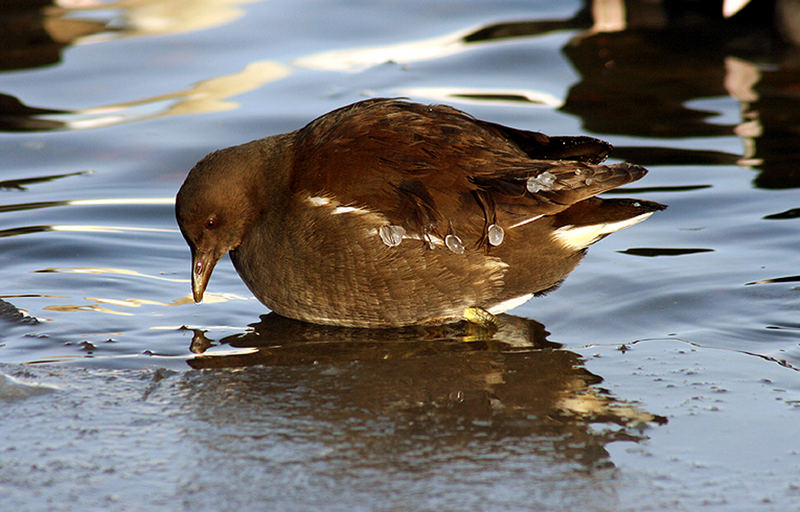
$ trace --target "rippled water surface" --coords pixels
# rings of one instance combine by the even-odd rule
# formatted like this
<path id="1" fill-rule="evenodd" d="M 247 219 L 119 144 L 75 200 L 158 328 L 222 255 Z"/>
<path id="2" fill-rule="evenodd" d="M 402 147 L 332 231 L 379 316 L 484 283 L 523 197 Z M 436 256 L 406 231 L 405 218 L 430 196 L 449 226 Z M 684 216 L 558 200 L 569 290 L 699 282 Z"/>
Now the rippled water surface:
<path id="1" fill-rule="evenodd" d="M 717 11 L 663 10 L 657 3 L 628 1 L 626 11 L 600 11 L 578 1 L 375 2 L 185 1 L 110 3 L 62 1 L 52 5 L 24 3 L 0 11 L 0 401 L 0 491 L 4 508 L 23 510 L 165 509 L 500 510 L 786 510 L 799 506 L 800 314 L 800 49 L 791 43 L 800 19 L 789 7 L 773 25 L 771 12 L 745 11 L 724 21 Z M 175 224 L 172 201 L 189 167 L 211 150 L 300 127 L 323 112 L 374 95 L 452 104 L 483 119 L 547 133 L 593 135 L 615 144 L 612 160 L 630 160 L 651 169 L 646 178 L 613 193 L 669 204 L 647 221 L 599 242 L 558 290 L 510 311 L 494 334 L 469 326 L 370 332 L 313 327 L 272 316 L 246 289 L 226 257 L 215 270 L 203 305 L 192 304 L 189 286 L 189 252 Z"/>

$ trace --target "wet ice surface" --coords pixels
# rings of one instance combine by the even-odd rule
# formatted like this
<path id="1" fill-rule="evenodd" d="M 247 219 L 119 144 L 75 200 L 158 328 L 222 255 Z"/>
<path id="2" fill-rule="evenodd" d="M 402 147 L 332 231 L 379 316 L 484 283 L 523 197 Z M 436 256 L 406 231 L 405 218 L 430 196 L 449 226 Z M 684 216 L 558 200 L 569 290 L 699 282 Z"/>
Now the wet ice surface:
<path id="1" fill-rule="evenodd" d="M 202 12 L 164 1 L 147 7 L 46 13 L 53 42 L 18 52 L 11 42 L 0 78 L 0 264 L 0 491 L 4 508 L 23 510 L 138 509 L 255 509 L 269 502 L 275 509 L 554 510 L 787 510 L 800 501 L 796 428 L 799 417 L 798 173 L 797 122 L 797 49 L 781 47 L 755 27 L 717 24 L 661 30 L 657 25 L 593 35 L 578 2 L 518 3 L 318 5 L 313 9 L 283 2 L 206 5 Z M 210 150 L 293 129 L 334 108 L 371 95 L 406 95 L 423 102 L 445 102 L 486 120 L 561 135 L 594 135 L 616 145 L 612 158 L 645 165 L 651 173 L 618 195 L 668 203 L 669 209 L 597 243 L 560 289 L 510 312 L 545 324 L 521 333 L 397 332 L 358 334 L 275 323 L 241 283 L 226 257 L 214 272 L 203 305 L 194 305 L 189 294 L 189 254 L 174 222 L 172 199 L 188 169 Z M 17 24 L 19 12 L 7 11 L 0 20 Z"/>
<path id="2" fill-rule="evenodd" d="M 681 343 L 660 341 L 638 344 L 623 355 L 614 346 L 581 349 L 593 371 L 602 371 L 614 392 L 641 400 L 670 418 L 666 425 L 626 430 L 610 423 L 588 424 L 569 417 L 545 416 L 549 397 L 528 374 L 559 362 L 558 355 L 518 354 L 496 357 L 486 352 L 468 355 L 449 353 L 415 358 L 195 371 L 82 369 L 69 366 L 2 367 L 23 379 L 59 387 L 58 391 L 2 404 L 14 414 L 5 418 L 1 476 L 6 507 L 27 509 L 70 510 L 111 506 L 134 510 L 151 505 L 166 508 L 232 510 L 260 508 L 265 502 L 276 509 L 389 510 L 527 509 L 532 510 L 694 510 L 707 505 L 712 510 L 774 510 L 795 502 L 800 492 L 794 479 L 800 460 L 792 429 L 800 404 L 795 377 L 779 367 L 735 352 L 698 349 Z M 524 376 L 495 386 L 490 398 L 469 380 L 503 364 Z M 521 414 L 491 410 L 490 399 L 506 406 L 524 408 Z M 457 378 L 456 372 L 468 369 L 473 373 Z"/>

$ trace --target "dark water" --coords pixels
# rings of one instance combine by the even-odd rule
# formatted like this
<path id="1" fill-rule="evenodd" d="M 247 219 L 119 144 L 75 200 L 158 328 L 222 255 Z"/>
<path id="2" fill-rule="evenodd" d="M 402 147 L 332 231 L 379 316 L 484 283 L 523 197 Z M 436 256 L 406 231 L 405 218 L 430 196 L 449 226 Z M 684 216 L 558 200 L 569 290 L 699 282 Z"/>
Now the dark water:
<path id="1" fill-rule="evenodd" d="M 784 510 L 800 508 L 798 426 L 800 402 L 800 48 L 791 44 L 798 20 L 787 1 L 722 20 L 716 8 L 663 10 L 656 4 L 627 2 L 627 25 L 609 16 L 598 31 L 589 6 L 578 2 L 447 2 L 391 3 L 174 1 L 120 5 L 89 2 L 11 6 L 0 11 L 0 400 L 0 486 L 3 508 L 22 510 L 259 509 L 410 510 Z M 173 220 L 173 198 L 189 167 L 213 149 L 297 128 L 323 112 L 368 96 L 400 96 L 455 105 L 483 119 L 554 134 L 590 134 L 614 143 L 613 159 L 639 162 L 652 172 L 618 194 L 666 203 L 670 208 L 597 244 L 559 290 L 514 309 L 495 335 L 468 327 L 371 332 L 314 328 L 273 317 L 249 294 L 226 258 L 215 271 L 203 305 L 192 305 L 188 280 L 189 254 Z M 772 7 L 785 10 L 773 24 Z"/>

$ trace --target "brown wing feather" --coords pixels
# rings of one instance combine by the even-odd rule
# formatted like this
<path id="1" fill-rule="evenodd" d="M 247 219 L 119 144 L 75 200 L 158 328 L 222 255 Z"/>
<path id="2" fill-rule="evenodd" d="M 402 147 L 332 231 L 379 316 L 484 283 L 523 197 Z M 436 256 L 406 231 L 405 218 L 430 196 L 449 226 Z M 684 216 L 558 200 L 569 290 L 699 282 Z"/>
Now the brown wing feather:
<path id="1" fill-rule="evenodd" d="M 610 145 L 588 137 L 552 137 L 477 120 L 453 108 L 441 105 L 429 106 L 391 99 L 373 99 L 351 105 L 324 115 L 296 133 L 294 192 L 333 197 L 341 204 L 365 207 L 381 213 L 393 224 L 401 225 L 410 233 L 421 237 L 429 233 L 442 237 L 454 232 L 471 243 L 484 239 L 486 227 L 500 217 L 511 222 L 525 216 L 557 213 L 577 202 L 641 177 L 645 169 L 627 164 L 595 165 L 610 151 Z M 527 180 L 536 176 L 552 177 L 552 184 L 532 193 Z M 352 169 L 361 169 L 365 179 L 353 180 Z"/>
<path id="2" fill-rule="evenodd" d="M 598 163 L 604 160 L 613 148 L 608 142 L 585 136 L 549 136 L 540 132 L 536 132 L 512 128 L 494 123 L 475 119 L 475 122 L 486 129 L 503 137 L 514 143 L 532 159 L 553 160 L 571 160 L 589 163 Z"/>

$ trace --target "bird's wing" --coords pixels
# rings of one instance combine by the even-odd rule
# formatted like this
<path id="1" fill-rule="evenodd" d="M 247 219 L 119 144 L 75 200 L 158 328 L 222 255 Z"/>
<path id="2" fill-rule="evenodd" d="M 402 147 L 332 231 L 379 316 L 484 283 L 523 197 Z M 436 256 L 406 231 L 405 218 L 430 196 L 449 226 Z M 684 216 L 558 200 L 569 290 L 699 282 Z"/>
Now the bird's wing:
<path id="1" fill-rule="evenodd" d="M 390 99 L 373 99 L 357 103 L 322 116 L 297 132 L 295 139 L 295 162 L 292 193 L 332 199 L 341 205 L 363 208 L 380 213 L 393 225 L 400 226 L 407 234 L 424 239 L 429 233 L 442 238 L 452 233 L 475 242 L 485 240 L 488 227 L 495 223 L 515 224 L 538 216 L 555 214 L 580 201 L 639 178 L 647 171 L 639 167 L 626 164 L 598 165 L 611 148 L 607 143 L 588 137 L 549 137 L 541 133 L 519 130 L 479 120 L 450 107 L 438 105 L 430 106 Z"/>

